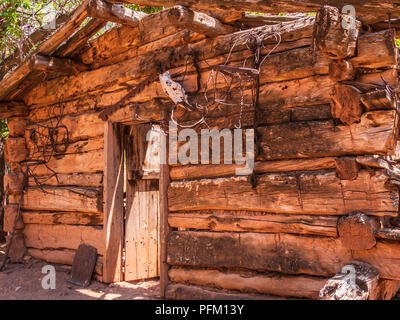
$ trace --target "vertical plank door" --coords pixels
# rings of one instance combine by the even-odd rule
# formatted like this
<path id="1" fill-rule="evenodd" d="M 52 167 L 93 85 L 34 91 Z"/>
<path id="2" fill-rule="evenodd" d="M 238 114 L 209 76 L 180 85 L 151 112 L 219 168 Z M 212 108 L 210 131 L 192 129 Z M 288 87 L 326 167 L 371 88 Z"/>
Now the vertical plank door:
<path id="1" fill-rule="evenodd" d="M 145 141 L 150 129 L 150 125 L 141 124 L 130 126 L 128 136 L 126 142 L 126 176 L 127 180 L 126 185 L 126 200 L 125 233 L 125 281 L 130 281 L 151 278 L 159 276 L 160 272 L 159 264 L 160 262 L 160 243 L 159 239 L 160 229 L 159 190 L 159 173 L 160 169 L 159 154 L 159 132 L 157 129 L 150 132 L 149 137 L 149 141 Z"/>

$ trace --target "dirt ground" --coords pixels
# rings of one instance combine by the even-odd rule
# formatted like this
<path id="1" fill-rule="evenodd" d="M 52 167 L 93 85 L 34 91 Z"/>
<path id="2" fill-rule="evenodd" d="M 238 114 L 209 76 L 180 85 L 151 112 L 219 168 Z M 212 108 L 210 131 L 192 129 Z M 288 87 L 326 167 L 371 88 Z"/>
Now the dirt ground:
<path id="1" fill-rule="evenodd" d="M 7 264 L 7 268 L 2 272 L 0 272 L 0 300 L 105 300 L 137 300 L 158 299 L 159 295 L 159 280 L 153 280 L 143 281 L 134 283 L 130 282 L 122 282 L 109 285 L 93 280 L 89 287 L 83 288 L 66 281 L 70 276 L 70 269 L 66 266 L 53 264 L 56 270 L 56 289 L 43 289 L 41 284 L 42 278 L 46 275 L 41 273 L 42 267 L 48 263 L 29 258 L 24 264 Z M 5 244 L 0 244 L 0 265 L 3 260 L 5 248 Z"/>

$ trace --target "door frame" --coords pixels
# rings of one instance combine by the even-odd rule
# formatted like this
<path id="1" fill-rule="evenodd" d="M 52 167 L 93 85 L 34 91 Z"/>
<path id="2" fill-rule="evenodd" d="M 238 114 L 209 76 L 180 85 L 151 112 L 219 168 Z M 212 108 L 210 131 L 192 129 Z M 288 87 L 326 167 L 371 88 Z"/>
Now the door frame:
<path id="1" fill-rule="evenodd" d="M 103 281 L 107 283 L 122 281 L 123 277 L 122 270 L 122 252 L 124 240 L 124 235 L 123 184 L 124 179 L 123 172 L 123 127 L 122 123 L 106 119 L 104 131 L 104 178 L 103 183 L 104 205 L 103 216 L 104 214 L 103 234 L 105 247 L 103 261 Z M 165 298 L 166 288 L 168 284 L 167 239 L 169 233 L 168 218 L 168 197 L 169 175 L 169 168 L 168 164 L 160 164 L 159 194 L 160 208 L 160 258 L 160 294 L 161 298 Z M 163 112 L 161 119 L 166 119 L 167 113 Z M 168 159 L 168 141 L 167 144 L 167 154 L 166 159 Z M 137 122 L 132 124 L 134 125 L 146 122 Z"/>

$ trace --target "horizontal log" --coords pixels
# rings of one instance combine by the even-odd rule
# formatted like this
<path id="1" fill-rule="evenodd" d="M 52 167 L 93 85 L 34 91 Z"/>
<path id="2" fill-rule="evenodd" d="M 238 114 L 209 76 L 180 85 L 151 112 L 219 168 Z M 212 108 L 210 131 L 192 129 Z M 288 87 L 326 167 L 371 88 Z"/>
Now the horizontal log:
<path id="1" fill-rule="evenodd" d="M 171 183 L 168 191 L 169 211 L 204 210 L 244 210 L 277 213 L 328 215 L 341 215 L 357 211 L 362 211 L 371 215 L 397 215 L 399 198 L 396 188 L 386 186 L 387 176 L 381 169 L 371 175 L 367 170 L 361 170 L 356 180 L 340 180 L 336 175 L 336 171 L 307 172 L 280 174 L 266 174 L 257 176 L 257 185 L 253 190 L 249 177 L 239 176 L 226 178 L 208 179 L 175 182 Z"/>
<path id="2" fill-rule="evenodd" d="M 134 3 L 139 5 L 160 6 L 173 6 L 178 4 L 201 10 L 211 10 L 216 9 L 244 11 L 249 12 L 260 12 L 277 14 L 281 12 L 296 12 L 314 12 L 326 5 L 331 5 L 340 8 L 346 5 L 351 5 L 355 7 L 357 16 L 363 23 L 368 24 L 384 20 L 387 18 L 388 11 L 392 13 L 394 17 L 400 16 L 400 11 L 396 3 L 388 0 L 368 2 L 368 4 L 363 1 L 353 0 L 348 1 L 342 0 L 338 1 L 334 0 L 325 1 L 321 0 L 312 0 L 299 2 L 295 1 L 283 1 L 265 2 L 245 1 L 236 0 L 232 1 L 218 0 L 211 3 L 198 0 L 197 1 L 189 0 L 111 0 L 108 2 L 125 3 Z"/>
<path id="3" fill-rule="evenodd" d="M 54 157 L 45 165 L 38 165 L 31 168 L 32 173 L 36 176 L 49 176 L 55 173 L 60 174 L 87 173 L 91 173 L 102 172 L 104 168 L 104 150 L 97 150 L 97 151 L 78 154 L 69 154 L 58 158 Z"/>
<path id="4" fill-rule="evenodd" d="M 28 115 L 29 111 L 28 107 L 23 104 L 22 102 L 0 102 L 0 119 L 10 118 L 16 116 L 24 116 Z"/>
<path id="5" fill-rule="evenodd" d="M 62 264 L 67 265 L 72 265 L 73 261 L 76 251 L 74 250 L 66 249 L 60 250 L 42 249 L 28 248 L 27 251 L 33 258 L 46 261 L 52 263 Z M 103 256 L 98 255 L 96 264 L 94 269 L 94 273 L 98 275 L 102 275 Z"/>
<path id="6" fill-rule="evenodd" d="M 57 174 L 57 176 L 44 176 L 40 177 L 39 181 L 42 185 L 53 186 L 72 186 L 95 187 L 101 187 L 103 184 L 103 173 L 74 173 L 68 174 Z M 28 177 L 28 186 L 38 186 L 33 177 Z"/>
<path id="7" fill-rule="evenodd" d="M 141 59 L 136 57 L 125 61 L 120 64 L 106 67 L 105 69 L 83 73 L 83 74 L 69 79 L 61 86 L 65 89 L 66 86 L 72 89 L 68 91 L 68 96 L 75 96 L 85 90 L 86 92 L 93 88 L 101 86 L 103 88 L 112 83 L 121 83 L 133 79 L 139 75 L 143 77 L 147 71 L 156 71 L 160 60 L 170 61 L 170 52 L 166 51 L 153 53 L 153 57 L 149 54 L 142 57 Z M 43 103 L 43 93 L 38 93 L 45 89 L 47 92 L 46 102 L 50 99 L 54 99 L 53 95 L 61 84 L 50 81 L 49 83 L 43 86 L 39 86 L 32 91 L 26 99 L 27 103 L 32 104 Z M 208 48 L 213 51 L 215 47 L 221 48 L 219 54 L 228 53 L 231 49 L 230 41 L 235 41 L 241 38 L 250 32 L 246 31 L 241 31 L 236 33 L 228 35 L 220 36 L 208 44 Z M 301 37 L 299 30 L 305 29 L 309 32 L 312 28 L 313 20 L 312 16 L 301 20 L 293 24 L 283 25 L 280 29 L 287 33 L 281 37 L 296 34 L 296 37 Z M 214 56 L 218 53 L 207 53 L 204 49 L 204 43 L 198 42 L 193 48 L 194 51 L 203 51 L 205 56 Z M 270 32 L 276 31 L 274 26 L 267 26 L 255 31 Z M 238 48 L 246 49 L 245 44 L 242 40 L 243 43 L 238 43 Z M 64 98 L 67 98 L 64 91 Z M 184 64 L 183 60 L 180 64 Z M 179 47 L 174 49 L 179 50 Z M 48 95 L 51 91 L 51 96 Z"/>
<path id="8" fill-rule="evenodd" d="M 256 173 L 277 172 L 303 171 L 322 170 L 335 168 L 335 158 L 329 157 L 324 158 L 307 159 L 272 161 L 257 161 L 254 165 L 254 169 Z M 234 164 L 207 165 L 203 165 L 195 165 L 175 166 L 170 168 L 170 176 L 171 180 L 180 180 L 228 176 L 236 174 L 236 170 L 242 166 Z"/>
<path id="9" fill-rule="evenodd" d="M 102 233 L 103 233 L 102 228 L 91 226 L 58 225 L 27 224 L 24 229 L 25 241 L 26 247 L 38 249 L 71 249 L 76 250 L 82 242 L 83 243 L 96 247 L 100 255 L 104 255 L 104 247 Z"/>
<path id="10" fill-rule="evenodd" d="M 27 210 L 40 210 L 63 211 L 76 211 L 100 213 L 103 211 L 102 191 L 98 190 L 95 190 L 87 188 L 71 187 L 41 187 L 43 188 L 33 187 L 26 190 L 24 194 L 22 209 Z"/>
<path id="11" fill-rule="evenodd" d="M 65 150 L 65 144 L 59 144 L 64 138 L 64 131 L 60 130 L 63 133 L 56 136 L 55 147 L 59 152 L 55 153 L 55 156 L 59 157 L 63 155 L 75 154 L 88 152 L 92 152 L 104 149 L 104 137 L 95 137 L 90 139 L 82 140 L 68 144 L 67 148 Z M 26 142 L 29 152 L 30 158 L 34 158 L 41 155 L 44 150 L 43 140 L 39 139 L 36 137 L 32 139 L 30 136 L 31 131 L 28 131 L 26 137 L 27 137 Z M 46 150 L 46 154 L 50 154 L 54 153 L 53 146 L 48 146 Z"/>
<path id="12" fill-rule="evenodd" d="M 333 238 L 284 234 L 233 233 L 197 232 L 186 231 L 184 232 L 172 231 L 168 239 L 168 264 L 175 266 L 185 266 L 211 268 L 242 268 L 259 271 L 263 270 L 274 271 L 290 274 L 304 274 L 322 276 L 332 276 L 338 272 L 342 266 L 354 260 L 361 260 L 374 266 L 379 271 L 380 279 L 400 279 L 399 253 L 400 245 L 396 242 L 388 242 L 378 241 L 376 246 L 372 249 L 360 251 L 353 251 L 345 249 L 341 244 L 339 239 Z"/>
<path id="13" fill-rule="evenodd" d="M 238 30 L 237 29 L 229 25 L 222 24 L 219 20 L 201 12 L 196 12 L 182 6 L 175 6 L 168 9 L 168 14 L 169 22 L 178 26 L 184 28 L 191 30 L 198 33 L 202 33 L 208 36 L 213 37 L 220 35 L 232 33 Z"/>
<path id="14" fill-rule="evenodd" d="M 394 45 L 393 34 L 388 30 L 376 33 L 366 34 L 359 37 L 357 45 L 357 56 L 350 59 L 351 62 L 355 68 L 360 68 L 377 69 L 397 65 L 398 59 L 398 49 Z"/>
<path id="15" fill-rule="evenodd" d="M 115 4 L 111 4 L 101 0 L 91 0 L 89 4 L 87 9 L 89 17 L 100 19 L 120 24 L 127 25 L 133 27 L 138 26 L 141 19 L 147 15 L 146 13 L 140 11 L 132 10 L 121 5 Z"/>
<path id="16" fill-rule="evenodd" d="M 394 117 L 394 111 L 375 111 L 362 114 L 360 123 L 354 123 L 349 126 L 343 125 L 335 126 L 333 121 L 315 121 L 304 123 L 290 123 L 277 125 L 273 125 L 259 128 L 261 153 L 258 159 L 275 160 L 279 159 L 332 156 L 356 155 L 365 154 L 376 154 L 389 155 L 394 152 L 395 142 L 393 134 L 399 128 L 395 128 Z"/>
<path id="17" fill-rule="evenodd" d="M 250 294 L 246 294 L 240 293 L 233 291 L 228 291 L 215 290 L 208 288 L 198 286 L 170 283 L 166 289 L 166 299 L 173 300 L 281 300 L 284 298 L 270 296 Z"/>
<path id="18" fill-rule="evenodd" d="M 79 98 L 66 101 L 63 102 L 63 109 L 59 108 L 59 102 L 51 105 L 46 104 L 42 105 L 35 105 L 30 107 L 29 118 L 28 118 L 30 123 L 42 122 L 51 119 L 55 117 L 60 117 L 60 115 L 66 116 L 69 115 L 69 116 L 76 115 L 96 110 L 96 97 L 89 95 L 80 99 Z"/>
<path id="19" fill-rule="evenodd" d="M 83 212 L 52 212 L 44 211 L 40 212 L 34 211 L 22 211 L 22 217 L 24 224 L 43 224 L 52 225 L 56 224 L 75 225 L 89 225 L 94 226 L 103 224 L 103 213 Z"/>
<path id="20" fill-rule="evenodd" d="M 270 214 L 260 213 L 260 214 L 248 212 L 240 214 L 233 212 L 218 213 L 201 212 L 197 213 L 169 213 L 168 218 L 168 222 L 171 228 L 186 229 L 208 230 L 212 231 L 250 232 L 281 233 L 307 234 L 328 236 L 337 237 L 337 226 L 338 218 L 333 216 L 316 216 L 294 215 Z"/>
<path id="21" fill-rule="evenodd" d="M 337 239 L 332 238 L 297 236 L 288 234 L 235 233 L 196 232 L 188 231 L 182 232 L 172 231 L 168 239 L 168 264 L 175 266 L 184 266 L 214 268 L 242 268 L 261 271 L 275 271 L 290 274 L 304 274 L 322 276 L 329 276 L 335 274 L 344 263 L 351 259 L 351 252 L 343 248 Z"/>
<path id="22" fill-rule="evenodd" d="M 38 55 L 34 55 L 31 59 L 31 67 L 32 71 L 41 72 L 49 74 L 62 75 L 76 75 L 89 69 L 86 65 L 79 63 L 70 59 L 49 57 Z"/>
<path id="23" fill-rule="evenodd" d="M 385 90 L 377 90 L 369 92 L 368 92 L 361 95 L 361 99 L 360 99 L 363 104 L 368 110 L 385 109 L 393 109 L 394 107 L 394 102 L 390 96 L 390 94 Z"/>
<path id="24" fill-rule="evenodd" d="M 70 115 L 62 117 L 61 123 L 68 129 L 69 137 L 69 141 L 72 142 L 102 136 L 104 132 L 104 122 L 98 118 L 98 113 L 91 112 L 93 113 L 86 113 L 78 115 Z M 47 125 L 51 127 L 54 126 L 57 120 L 56 119 L 46 120 L 48 120 L 38 123 L 34 123 L 27 126 L 26 135 L 30 135 L 31 129 L 35 129 L 42 133 L 40 128 L 36 125 Z"/>
<path id="25" fill-rule="evenodd" d="M 324 278 L 305 276 L 293 276 L 274 274 L 267 274 L 251 272 L 243 272 L 210 270 L 200 269 L 178 268 L 174 267 L 169 270 L 168 274 L 171 281 L 178 283 L 185 283 L 207 287 L 211 287 L 228 290 L 235 290 L 247 293 L 253 293 L 280 296 L 302 298 L 317 299 L 319 295 L 319 292 L 326 282 Z"/>

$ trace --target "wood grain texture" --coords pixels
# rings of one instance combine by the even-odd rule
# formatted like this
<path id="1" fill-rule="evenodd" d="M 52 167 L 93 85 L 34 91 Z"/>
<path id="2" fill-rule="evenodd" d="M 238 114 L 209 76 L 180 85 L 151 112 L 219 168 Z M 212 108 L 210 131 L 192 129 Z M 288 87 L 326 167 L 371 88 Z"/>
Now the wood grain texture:
<path id="1" fill-rule="evenodd" d="M 240 176 L 224 178 L 195 180 L 178 182 L 174 181 L 170 184 L 168 196 L 170 211 L 207 210 L 219 209 L 224 210 L 245 210 L 275 213 L 309 214 L 322 215 L 341 215 L 355 211 L 361 211 L 373 215 L 396 215 L 398 207 L 398 192 L 394 189 L 389 189 L 385 184 L 388 178 L 383 171 L 377 171 L 372 175 L 367 170 L 359 172 L 357 180 L 340 180 L 334 171 L 310 172 L 295 174 L 291 173 L 283 174 L 267 174 L 258 176 L 258 182 L 256 188 L 252 188 L 248 177 Z"/>
<path id="2" fill-rule="evenodd" d="M 179 229 L 187 229 L 204 230 L 224 232 L 245 232 L 278 233 L 287 233 L 300 234 L 319 235 L 337 237 L 337 224 L 338 218 L 333 216 L 316 216 L 294 215 L 272 214 L 248 212 L 197 212 L 195 213 L 169 213 L 168 220 L 170 227 Z"/>
<path id="3" fill-rule="evenodd" d="M 320 291 L 326 280 L 323 278 L 298 275 L 296 276 L 281 275 L 272 273 L 263 273 L 226 271 L 198 269 L 180 268 L 174 267 L 170 269 L 169 274 L 171 281 L 178 283 L 183 283 L 227 290 L 236 290 L 239 292 L 291 297 L 317 299 Z"/>

